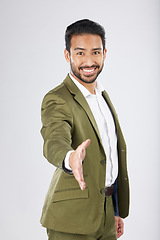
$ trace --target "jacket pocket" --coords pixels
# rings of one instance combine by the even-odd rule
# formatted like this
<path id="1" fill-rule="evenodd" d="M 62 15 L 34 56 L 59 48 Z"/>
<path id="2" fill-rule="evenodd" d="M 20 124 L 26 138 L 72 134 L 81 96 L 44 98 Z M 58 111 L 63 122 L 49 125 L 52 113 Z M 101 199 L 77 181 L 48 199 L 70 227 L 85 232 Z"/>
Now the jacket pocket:
<path id="1" fill-rule="evenodd" d="M 78 199 L 84 199 L 88 198 L 88 188 L 85 188 L 82 192 L 82 190 L 78 188 L 76 189 L 71 189 L 59 190 L 58 192 L 58 190 L 54 192 L 52 200 L 53 203 L 61 201 L 69 200 Z"/>

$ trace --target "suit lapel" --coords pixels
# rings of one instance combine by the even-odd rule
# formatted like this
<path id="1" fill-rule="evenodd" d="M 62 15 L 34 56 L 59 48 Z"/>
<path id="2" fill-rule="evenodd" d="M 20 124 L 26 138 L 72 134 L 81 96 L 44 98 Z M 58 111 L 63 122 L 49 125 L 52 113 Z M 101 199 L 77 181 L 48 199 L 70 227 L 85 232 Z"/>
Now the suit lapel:
<path id="1" fill-rule="evenodd" d="M 112 114 L 115 124 L 117 132 L 118 132 L 119 126 L 119 124 L 117 114 L 113 105 L 112 104 L 112 103 L 106 91 L 104 91 L 103 90 L 102 95 L 104 98 Z"/>
<path id="2" fill-rule="evenodd" d="M 76 94 L 74 98 L 75 98 L 75 99 L 81 106 L 85 111 L 88 116 L 88 118 L 89 118 L 92 125 L 97 135 L 100 140 L 101 143 L 101 139 L 97 124 L 96 123 L 95 119 L 88 104 L 86 100 L 80 91 L 78 94 Z"/>
<path id="3" fill-rule="evenodd" d="M 96 123 L 95 119 L 87 102 L 83 95 L 79 89 L 70 78 L 68 74 L 66 78 L 64 81 L 64 83 L 67 87 L 71 93 L 73 96 L 74 94 L 74 99 L 79 103 L 86 113 L 96 133 L 101 143 L 102 144 L 100 135 L 97 124 Z"/>

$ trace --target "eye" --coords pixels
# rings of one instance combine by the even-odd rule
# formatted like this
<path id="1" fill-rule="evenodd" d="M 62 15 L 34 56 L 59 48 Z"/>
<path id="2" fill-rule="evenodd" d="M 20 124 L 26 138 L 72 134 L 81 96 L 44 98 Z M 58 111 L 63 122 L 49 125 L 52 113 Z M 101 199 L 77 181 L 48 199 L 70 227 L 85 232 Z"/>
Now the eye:
<path id="1" fill-rule="evenodd" d="M 77 55 L 81 55 L 79 56 L 83 55 L 83 52 L 77 52 Z"/>
<path id="2" fill-rule="evenodd" d="M 100 55 L 100 51 L 94 51 L 93 54 L 96 55 Z"/>

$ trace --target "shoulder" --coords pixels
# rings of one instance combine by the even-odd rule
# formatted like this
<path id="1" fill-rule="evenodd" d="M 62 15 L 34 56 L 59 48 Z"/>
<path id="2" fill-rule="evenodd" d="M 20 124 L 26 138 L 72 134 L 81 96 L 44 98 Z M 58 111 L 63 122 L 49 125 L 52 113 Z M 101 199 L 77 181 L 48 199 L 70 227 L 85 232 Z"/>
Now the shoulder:
<path id="1" fill-rule="evenodd" d="M 74 83 L 69 76 L 70 75 L 67 75 L 63 82 L 59 85 L 53 89 L 48 92 L 44 97 L 42 102 L 42 106 L 43 105 L 47 103 L 49 104 L 52 101 L 54 101 L 56 104 L 57 100 L 59 104 L 61 103 L 65 103 L 69 102 L 73 100 L 73 97 L 79 90 L 75 84 Z"/>
<path id="2" fill-rule="evenodd" d="M 60 104 L 64 104 L 66 103 L 65 99 L 65 95 L 68 94 L 68 91 L 64 83 L 62 83 L 56 87 L 48 92 L 49 93 L 46 93 L 42 101 L 42 108 L 45 108 L 54 103 L 56 104 L 56 103 Z"/>
<path id="3" fill-rule="evenodd" d="M 65 94 L 67 90 L 64 84 L 63 83 L 51 90 L 44 96 L 41 107 L 41 118 L 44 126 L 50 123 L 51 122 L 57 122 L 63 120 L 70 122 L 71 125 L 73 120 L 72 114 L 72 110 L 71 112 L 70 106 L 65 98 Z M 67 94 L 69 94 L 68 92 Z"/>

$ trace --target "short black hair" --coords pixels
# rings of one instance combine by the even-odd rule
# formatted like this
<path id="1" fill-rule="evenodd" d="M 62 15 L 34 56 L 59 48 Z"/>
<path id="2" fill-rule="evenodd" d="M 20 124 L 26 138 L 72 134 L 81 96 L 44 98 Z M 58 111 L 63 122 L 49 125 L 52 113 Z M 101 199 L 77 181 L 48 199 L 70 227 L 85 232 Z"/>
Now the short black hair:
<path id="1" fill-rule="evenodd" d="M 70 51 L 71 43 L 71 39 L 73 35 L 91 34 L 98 35 L 101 37 L 103 46 L 103 51 L 105 48 L 105 31 L 103 27 L 99 24 L 96 22 L 92 21 L 88 19 L 83 19 L 78 21 L 77 21 L 68 26 L 65 33 L 65 41 L 66 49 L 69 53 Z"/>

